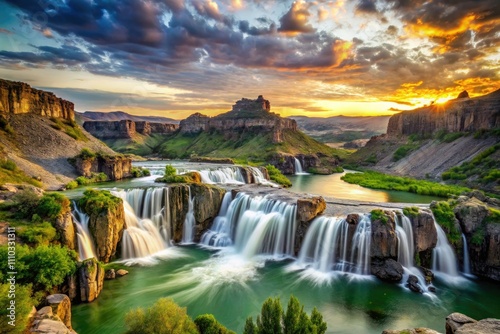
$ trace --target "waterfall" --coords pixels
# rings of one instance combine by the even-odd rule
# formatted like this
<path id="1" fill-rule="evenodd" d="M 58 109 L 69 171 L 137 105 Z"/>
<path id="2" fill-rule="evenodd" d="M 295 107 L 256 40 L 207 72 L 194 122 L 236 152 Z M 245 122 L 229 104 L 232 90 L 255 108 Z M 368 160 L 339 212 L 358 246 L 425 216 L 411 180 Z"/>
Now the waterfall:
<path id="1" fill-rule="evenodd" d="M 213 170 L 200 170 L 199 172 L 204 183 L 212 184 L 216 183 L 223 184 L 244 184 L 245 180 L 241 172 L 240 168 L 236 167 L 223 167 L 225 168 L 220 168 Z"/>
<path id="2" fill-rule="evenodd" d="M 228 204 L 231 195 L 226 194 L 221 210 L 209 231 L 205 232 L 201 239 L 201 243 L 206 246 L 217 247 L 226 247 L 232 244 L 236 252 L 246 258 L 261 254 L 270 255 L 274 258 L 281 258 L 293 255 L 296 225 L 296 205 L 274 200 L 259 196 L 253 198 L 243 193 L 238 193 L 235 198 Z"/>
<path id="3" fill-rule="evenodd" d="M 189 196 L 188 211 L 186 215 L 186 217 L 183 224 L 183 232 L 182 243 L 187 244 L 188 244 L 193 242 L 195 226 L 194 207 L 194 197 L 191 196 L 191 189 L 189 186 Z"/>
<path id="4" fill-rule="evenodd" d="M 433 258 L 432 265 L 432 269 L 434 272 L 438 272 L 452 276 L 458 276 L 457 261 L 453 250 L 448 242 L 446 235 L 440 225 L 434 222 L 437 232 L 437 238 L 438 236 L 437 244 L 433 251 L 432 258 Z"/>
<path id="5" fill-rule="evenodd" d="M 468 246 L 466 238 L 464 234 L 462 232 L 463 251 L 463 273 L 466 275 L 472 275 L 470 267 L 470 261 L 469 257 Z"/>
<path id="6" fill-rule="evenodd" d="M 143 257 L 157 253 L 164 250 L 170 244 L 170 232 L 171 230 L 169 218 L 165 216 L 165 203 L 168 196 L 168 188 L 149 188 L 145 189 L 133 189 L 116 191 L 112 191 L 113 195 L 122 198 L 125 212 L 125 219 L 127 228 L 124 230 L 122 240 L 122 258 L 126 259 Z"/>
<path id="7" fill-rule="evenodd" d="M 77 232 L 76 232 L 78 244 L 78 249 L 79 259 L 82 261 L 91 258 L 97 258 L 94 243 L 90 234 L 88 226 L 89 220 L 89 216 L 79 210 L 74 202 L 74 207 L 75 209 L 72 214 L 73 220 L 77 228 Z"/>
<path id="8" fill-rule="evenodd" d="M 295 265 L 302 268 L 311 267 L 320 272 L 326 273 L 332 271 L 348 272 L 362 275 L 366 275 L 370 274 L 370 255 L 371 233 L 371 220 L 369 215 L 363 215 L 355 228 L 346 222 L 345 218 L 333 217 L 317 217 L 312 223 L 307 232 L 297 260 Z M 353 235 L 351 239 L 349 237 L 350 233 Z"/>
<path id="9" fill-rule="evenodd" d="M 294 158 L 295 164 L 295 175 L 308 175 L 309 173 L 304 172 L 300 161 L 296 158 Z"/>
<path id="10" fill-rule="evenodd" d="M 396 215 L 397 220 L 396 231 L 398 242 L 398 262 L 404 267 L 410 268 L 414 266 L 414 242 L 413 231 L 410 219 L 404 215 Z"/>

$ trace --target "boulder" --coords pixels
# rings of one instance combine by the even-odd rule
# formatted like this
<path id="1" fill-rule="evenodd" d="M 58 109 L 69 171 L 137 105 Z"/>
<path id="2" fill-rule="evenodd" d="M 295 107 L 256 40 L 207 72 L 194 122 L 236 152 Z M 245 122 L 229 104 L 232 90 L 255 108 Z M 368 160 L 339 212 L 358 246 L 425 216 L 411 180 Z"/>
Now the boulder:
<path id="1" fill-rule="evenodd" d="M 60 318 L 62 322 L 67 328 L 71 329 L 71 302 L 68 296 L 63 294 L 55 294 L 49 295 L 46 299 L 46 301 L 49 305 L 51 307 L 52 313 Z"/>
<path id="2" fill-rule="evenodd" d="M 115 279 L 116 275 L 115 271 L 114 269 L 110 269 L 105 271 L 105 278 L 106 280 L 110 280 Z"/>
<path id="3" fill-rule="evenodd" d="M 98 262 L 95 258 L 91 258 L 86 260 L 81 263 L 79 267 L 77 272 L 80 294 L 80 300 L 83 302 L 91 302 L 97 298 L 101 291 L 103 287 L 104 279 L 104 270 L 102 266 Z"/>
<path id="4" fill-rule="evenodd" d="M 381 333 L 384 334 L 440 334 L 440 333 L 434 330 L 427 328 L 412 328 L 414 329 L 394 330 L 385 330 Z"/>
<path id="5" fill-rule="evenodd" d="M 419 293 L 423 293 L 423 290 L 418 281 L 418 278 L 414 275 L 409 275 L 408 280 L 407 278 L 406 286 L 412 291 Z"/>
<path id="6" fill-rule="evenodd" d="M 326 208 L 326 203 L 323 197 L 319 196 L 307 198 L 301 198 L 297 200 L 297 218 L 299 222 L 308 222 L 310 221 L 320 214 L 323 213 Z"/>
<path id="7" fill-rule="evenodd" d="M 446 317 L 446 334 L 452 334 L 456 332 L 456 330 L 465 324 L 474 323 L 478 322 L 477 321 L 463 314 L 459 313 L 453 313 Z"/>
<path id="8" fill-rule="evenodd" d="M 129 272 L 127 270 L 123 269 L 118 269 L 116 272 L 116 276 L 121 277 L 122 277 L 128 274 Z"/>
<path id="9" fill-rule="evenodd" d="M 392 259 L 388 259 L 382 260 L 376 259 L 372 260 L 371 267 L 371 273 L 375 276 L 382 280 L 390 282 L 400 282 L 403 277 L 404 271 L 402 265 L 398 262 Z"/>
<path id="10" fill-rule="evenodd" d="M 463 232 L 469 235 L 478 229 L 481 225 L 483 221 L 487 216 L 489 212 L 487 207 L 484 202 L 480 200 L 475 197 L 468 198 L 468 200 L 458 204 L 454 209 L 455 216 L 457 217 L 460 223 Z"/>
<path id="11" fill-rule="evenodd" d="M 489 318 L 480 320 L 475 323 L 471 323 L 465 324 L 456 330 L 453 334 L 491 334 L 500 333 L 500 319 L 493 319 Z"/>

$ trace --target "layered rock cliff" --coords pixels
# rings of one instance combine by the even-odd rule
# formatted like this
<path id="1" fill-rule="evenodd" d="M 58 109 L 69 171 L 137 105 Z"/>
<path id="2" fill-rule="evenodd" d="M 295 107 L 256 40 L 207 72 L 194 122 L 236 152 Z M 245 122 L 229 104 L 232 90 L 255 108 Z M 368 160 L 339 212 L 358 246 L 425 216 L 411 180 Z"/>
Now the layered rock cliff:
<path id="1" fill-rule="evenodd" d="M 138 134 L 148 136 L 152 134 L 170 134 L 175 132 L 178 128 L 178 124 L 160 123 L 142 121 L 122 120 L 120 121 L 86 121 L 83 125 L 84 129 L 96 137 L 103 140 L 110 139 L 133 139 Z"/>
<path id="2" fill-rule="evenodd" d="M 472 132 L 480 130 L 489 130 L 500 126 L 500 89 L 490 94 L 483 96 L 469 99 L 468 94 L 461 94 L 457 99 L 451 100 L 444 104 L 437 104 L 393 115 L 389 120 L 387 131 L 387 135 L 390 137 L 415 134 L 424 135 L 433 133 L 437 130 L 445 130 L 449 132 Z"/>
<path id="3" fill-rule="evenodd" d="M 212 118 L 198 113 L 192 115 L 180 123 L 180 133 L 197 133 L 203 131 L 217 130 L 222 132 L 233 131 L 241 131 L 254 129 L 262 131 L 272 131 L 273 135 L 273 142 L 278 143 L 283 142 L 283 130 L 288 129 L 297 130 L 297 124 L 295 120 L 291 119 L 282 118 L 278 115 L 270 112 L 270 102 L 261 95 L 255 100 L 244 98 L 236 102 L 231 111 Z"/>
<path id="4" fill-rule="evenodd" d="M 16 82 L 0 79 L 0 113 L 17 114 L 25 114 L 29 113 L 49 117 L 62 118 L 68 120 L 74 120 L 75 118 L 73 103 L 57 97 L 56 95 L 50 92 L 35 89 L 25 83 L 20 82 Z"/>

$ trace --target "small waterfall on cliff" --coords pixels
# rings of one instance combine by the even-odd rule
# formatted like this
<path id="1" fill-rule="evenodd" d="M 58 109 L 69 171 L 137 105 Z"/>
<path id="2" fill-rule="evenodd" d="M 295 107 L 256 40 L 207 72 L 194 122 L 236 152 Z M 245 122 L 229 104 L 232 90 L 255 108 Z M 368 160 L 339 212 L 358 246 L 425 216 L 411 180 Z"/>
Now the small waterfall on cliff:
<path id="1" fill-rule="evenodd" d="M 186 217 L 183 224 L 183 232 L 182 243 L 187 244 L 189 244 L 193 242 L 195 226 L 194 207 L 194 197 L 191 196 L 191 189 L 189 186 L 189 196 L 188 211 L 186 215 Z"/>
<path id="2" fill-rule="evenodd" d="M 127 227 L 123 232 L 122 243 L 122 258 L 127 259 L 145 257 L 162 251 L 169 245 L 170 239 L 170 224 L 165 214 L 165 202 L 168 195 L 168 188 L 150 188 L 146 189 L 133 189 L 116 191 L 112 191 L 112 194 L 123 199 L 125 214 L 125 219 Z"/>
<path id="3" fill-rule="evenodd" d="M 359 223 L 355 226 L 348 223 L 344 218 L 334 217 L 317 217 L 312 223 L 307 232 L 297 260 L 294 266 L 301 268 L 310 267 L 319 272 L 326 273 L 333 271 L 347 272 L 362 275 L 370 275 L 370 269 L 371 220 L 369 215 L 361 215 Z"/>
<path id="4" fill-rule="evenodd" d="M 211 228 L 204 233 L 201 239 L 200 243 L 203 245 L 215 247 L 217 248 L 230 246 L 232 244 L 231 235 L 231 227 L 229 222 L 226 216 L 230 205 L 232 200 L 232 195 L 229 190 L 224 196 L 218 216 L 215 218 Z"/>
<path id="5" fill-rule="evenodd" d="M 93 257 L 97 258 L 94 243 L 90 234 L 88 226 L 89 220 L 89 216 L 79 210 L 75 203 L 75 209 L 72 214 L 73 220 L 77 228 L 76 234 L 78 243 L 78 249 L 79 259 L 82 261 Z"/>
<path id="6" fill-rule="evenodd" d="M 206 246 L 219 247 L 226 247 L 233 244 L 237 253 L 248 259 L 259 254 L 270 255 L 274 258 L 281 258 L 293 255 L 296 225 L 296 205 L 291 204 L 258 196 L 253 198 L 243 193 L 238 193 L 226 209 L 224 207 L 231 196 L 226 194 L 223 206 L 211 229 L 202 236 L 201 243 Z"/>
<path id="7" fill-rule="evenodd" d="M 296 158 L 294 158 L 295 163 L 294 166 L 295 171 L 295 175 L 308 175 L 309 173 L 304 172 L 300 161 Z"/>
<path id="8" fill-rule="evenodd" d="M 472 275 L 470 267 L 470 262 L 468 248 L 467 240 L 464 234 L 462 232 L 463 251 L 463 274 L 469 276 L 471 276 Z"/>
<path id="9" fill-rule="evenodd" d="M 436 247 L 433 250 L 432 259 L 433 257 L 432 266 L 432 271 L 446 274 L 450 276 L 459 276 L 457 268 L 457 260 L 454 252 L 447 239 L 445 232 L 437 222 L 434 222 L 437 232 L 437 238 L 438 238 Z"/>
<path id="10" fill-rule="evenodd" d="M 202 182 L 210 184 L 244 184 L 245 180 L 242 174 L 241 175 L 241 170 L 237 167 L 223 167 L 225 168 L 220 168 L 213 170 L 200 170 L 199 172 L 202 178 Z"/>

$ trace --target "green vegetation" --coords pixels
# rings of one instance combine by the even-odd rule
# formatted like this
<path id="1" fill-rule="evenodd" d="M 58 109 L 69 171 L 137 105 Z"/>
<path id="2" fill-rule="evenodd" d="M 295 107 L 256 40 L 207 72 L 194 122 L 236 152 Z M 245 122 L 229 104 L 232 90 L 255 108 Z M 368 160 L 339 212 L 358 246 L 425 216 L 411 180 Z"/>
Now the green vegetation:
<path id="1" fill-rule="evenodd" d="M 52 122 L 51 127 L 57 130 L 65 132 L 66 134 L 76 140 L 87 142 L 89 140 L 84 134 L 81 129 L 75 121 L 52 117 L 51 120 Z"/>
<path id="2" fill-rule="evenodd" d="M 406 177 L 392 176 L 377 172 L 371 171 L 367 171 L 363 173 L 348 173 L 341 177 L 343 181 L 353 184 L 358 184 L 367 188 L 405 191 L 425 195 L 447 197 L 450 195 L 459 195 L 464 192 L 470 191 L 470 189 L 463 187 L 452 185 L 445 185 L 425 180 L 418 180 Z"/>
<path id="3" fill-rule="evenodd" d="M 53 220 L 63 212 L 63 210 L 69 208 L 69 200 L 63 195 L 56 193 L 48 193 L 40 197 L 31 189 L 26 189 L 15 194 L 12 199 L 13 205 L 8 209 L 13 209 L 15 218 L 20 219 L 31 219 L 35 216 L 41 219 Z"/>
<path id="4" fill-rule="evenodd" d="M 418 207 L 414 207 L 415 206 L 411 207 L 405 207 L 403 210 L 403 214 L 408 217 L 416 217 L 418 216 L 420 211 Z"/>
<path id="5" fill-rule="evenodd" d="M 443 173 L 442 174 L 442 180 L 464 180 L 473 176 L 478 176 L 479 182 L 485 184 L 490 182 L 494 182 L 498 183 L 500 179 L 500 170 L 498 167 L 498 158 L 491 158 L 500 148 L 500 143 L 499 143 L 488 148 L 475 156 L 472 160 L 465 162 L 460 166 L 456 166 Z"/>
<path id="6" fill-rule="evenodd" d="M 235 334 L 234 332 L 229 330 L 219 323 L 212 314 L 203 314 L 195 318 L 194 322 L 199 332 L 203 334 Z"/>
<path id="7" fill-rule="evenodd" d="M 107 190 L 100 190 L 88 189 L 83 193 L 83 197 L 79 200 L 78 205 L 82 210 L 88 214 L 95 214 L 97 215 L 108 210 L 113 211 L 122 203 L 122 199 L 114 196 Z"/>
<path id="8" fill-rule="evenodd" d="M 49 245 L 53 241 L 57 239 L 57 232 L 50 222 L 43 222 L 30 226 L 26 226 L 20 227 L 16 229 L 17 234 L 23 241 L 35 245 L 33 246 L 45 245 Z"/>
<path id="9" fill-rule="evenodd" d="M 446 129 L 440 129 L 434 133 L 433 137 L 438 140 L 445 143 L 450 143 L 461 137 L 462 137 L 466 134 L 462 132 L 450 132 Z"/>
<path id="10" fill-rule="evenodd" d="M 177 175 L 177 170 L 171 165 L 166 165 L 165 169 L 165 173 L 163 177 L 155 179 L 155 182 L 172 183 L 201 183 L 201 175 L 197 172 L 189 172 L 181 175 Z"/>
<path id="11" fill-rule="evenodd" d="M 29 184 L 42 188 L 42 183 L 34 178 L 27 175 L 21 170 L 17 166 L 13 160 L 7 159 L 0 159 L 0 184 L 10 183 L 15 184 Z"/>
<path id="12" fill-rule="evenodd" d="M 478 246 L 482 245 L 483 241 L 484 242 L 486 232 L 485 234 L 485 231 L 484 226 L 482 226 L 476 230 L 473 234 L 470 241 L 472 245 Z"/>
<path id="13" fill-rule="evenodd" d="M 291 181 L 284 175 L 281 172 L 281 171 L 274 166 L 270 164 L 266 165 L 268 166 L 265 166 L 268 171 L 269 176 L 272 181 L 285 187 L 291 187 L 292 185 Z"/>
<path id="14" fill-rule="evenodd" d="M 8 295 L 13 292 L 10 290 L 11 284 L 2 284 L 0 286 L 0 305 L 5 306 L 0 309 L 0 328 L 2 329 L 2 333 L 7 334 L 21 334 L 26 333 L 26 329 L 28 325 L 29 315 L 33 306 L 39 303 L 39 297 L 32 297 L 32 289 L 31 285 L 20 285 L 16 284 L 15 289 L 15 327 L 8 324 L 11 320 L 9 317 L 10 313 L 9 307 L 11 299 Z"/>
<path id="15" fill-rule="evenodd" d="M 444 201 L 434 202 L 431 205 L 431 209 L 433 213 L 437 223 L 447 232 L 447 237 L 450 242 L 455 245 L 461 240 L 461 231 L 457 227 L 455 223 L 456 221 L 455 215 L 452 208 L 449 203 Z"/>
<path id="16" fill-rule="evenodd" d="M 378 159 L 376 153 L 373 153 L 369 155 L 365 160 L 366 163 L 372 164 L 376 164 L 378 161 Z"/>
<path id="17" fill-rule="evenodd" d="M 70 182 L 66 184 L 65 188 L 68 190 L 74 189 L 78 187 L 79 185 L 77 181 L 75 180 L 74 180 L 70 181 Z"/>
<path id="18" fill-rule="evenodd" d="M 296 297 L 291 296 L 287 306 L 286 312 L 283 311 L 279 298 L 269 298 L 263 303 L 260 315 L 257 318 L 255 324 L 252 318 L 247 318 L 243 334 L 286 334 L 290 333 L 313 334 L 323 334 L 327 331 L 327 326 L 323 319 L 323 317 L 315 307 L 312 311 L 311 316 L 308 316 L 303 307 Z"/>
<path id="19" fill-rule="evenodd" d="M 149 176 L 151 175 L 150 170 L 142 167 L 132 167 L 131 169 L 131 173 L 132 177 L 136 178 L 141 177 Z"/>
<path id="20" fill-rule="evenodd" d="M 381 221 L 382 224 L 387 224 L 389 220 L 389 218 L 382 209 L 375 209 L 371 211 L 371 215 L 370 217 L 372 222 L 377 221 Z"/>
<path id="21" fill-rule="evenodd" d="M 108 177 L 105 173 L 101 172 L 102 173 L 92 173 L 90 177 L 81 176 L 77 177 L 74 181 L 76 181 L 79 186 L 89 185 L 95 183 L 104 182 L 108 181 Z"/>
<path id="22" fill-rule="evenodd" d="M 161 298 L 152 306 L 145 310 L 141 308 L 128 312 L 125 317 L 125 321 L 128 328 L 126 333 L 135 334 L 197 334 L 199 333 L 195 324 L 186 312 L 186 308 L 182 308 L 175 303 L 171 298 Z"/>
<path id="23" fill-rule="evenodd" d="M 87 148 L 83 148 L 77 156 L 77 158 L 79 158 L 83 160 L 88 160 L 93 159 L 97 157 L 97 154 L 91 150 Z"/>
<path id="24" fill-rule="evenodd" d="M 57 245 L 41 245 L 35 248 L 31 248 L 26 245 L 16 245 L 16 269 L 18 273 L 16 276 L 16 284 L 24 285 L 33 284 L 34 291 L 45 291 L 49 292 L 55 286 L 62 284 L 67 276 L 73 274 L 76 269 L 77 254 L 68 248 Z M 8 277 L 9 268 L 8 267 L 8 246 L 0 246 L 0 281 L 5 282 Z"/>
<path id="25" fill-rule="evenodd" d="M 486 218 L 486 223 L 500 223 L 500 210 L 489 207 L 489 213 L 487 217 Z"/>
<path id="26" fill-rule="evenodd" d="M 412 144 L 406 144 L 401 146 L 394 152 L 392 161 L 398 161 L 401 159 L 405 157 L 412 151 L 416 148 L 418 147 L 418 145 Z"/>
<path id="27" fill-rule="evenodd" d="M 9 135 L 14 135 L 14 130 L 8 121 L 8 120 L 3 117 L 0 117 L 0 129 L 7 133 Z"/>

